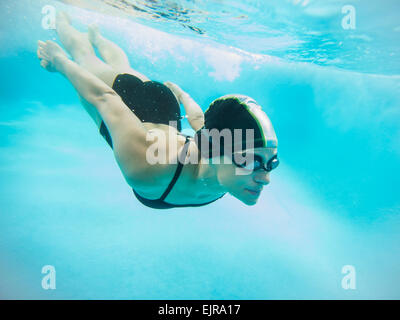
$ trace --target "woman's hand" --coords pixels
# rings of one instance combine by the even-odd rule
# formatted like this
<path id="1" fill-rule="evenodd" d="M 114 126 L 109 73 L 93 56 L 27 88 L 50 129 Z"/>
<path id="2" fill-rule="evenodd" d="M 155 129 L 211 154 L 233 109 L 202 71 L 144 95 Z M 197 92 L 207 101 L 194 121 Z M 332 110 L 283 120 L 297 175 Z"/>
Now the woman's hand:
<path id="1" fill-rule="evenodd" d="M 186 116 L 192 128 L 196 131 L 200 129 L 204 126 L 204 115 L 202 110 L 200 106 L 185 92 L 177 85 L 168 81 L 163 84 L 166 86 L 173 92 L 177 99 L 180 104 L 185 108 Z"/>
<path id="2" fill-rule="evenodd" d="M 177 85 L 169 81 L 165 82 L 164 83 L 165 87 L 166 86 L 173 92 L 177 99 L 179 103 L 182 103 L 182 97 L 184 93 L 184 91 Z"/>

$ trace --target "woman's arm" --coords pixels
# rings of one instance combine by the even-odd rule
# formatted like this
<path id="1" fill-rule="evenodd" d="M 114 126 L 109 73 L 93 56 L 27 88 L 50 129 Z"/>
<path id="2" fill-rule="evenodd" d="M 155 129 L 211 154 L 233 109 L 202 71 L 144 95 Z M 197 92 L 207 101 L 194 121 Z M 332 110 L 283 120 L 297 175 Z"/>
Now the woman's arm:
<path id="1" fill-rule="evenodd" d="M 200 130 L 204 125 L 204 115 L 202 110 L 200 106 L 185 92 L 177 85 L 171 82 L 165 82 L 164 84 L 174 93 L 180 103 L 184 106 L 187 117 L 190 124 L 192 128 L 196 131 Z"/>

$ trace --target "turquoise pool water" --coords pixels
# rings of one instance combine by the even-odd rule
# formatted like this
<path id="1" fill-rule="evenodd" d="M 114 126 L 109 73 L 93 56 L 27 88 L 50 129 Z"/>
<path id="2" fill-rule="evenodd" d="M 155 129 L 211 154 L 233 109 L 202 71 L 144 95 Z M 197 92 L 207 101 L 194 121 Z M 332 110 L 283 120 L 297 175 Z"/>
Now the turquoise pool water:
<path id="1" fill-rule="evenodd" d="M 343 1 L 271 1 L 267 5 L 260 1 L 159 2 L 134 19 L 127 8 L 98 12 L 107 5 L 99 1 L 83 1 L 85 9 L 55 1 L 20 1 L 0 4 L 0 68 L 2 76 L 0 95 L 0 297 L 4 299 L 221 299 L 400 299 L 400 206 L 399 197 L 400 173 L 400 85 L 398 1 L 353 1 L 357 18 L 356 29 L 346 30 L 341 25 Z M 212 100 L 227 93 L 244 93 L 256 99 L 270 116 L 278 136 L 281 164 L 255 207 L 247 207 L 229 195 L 207 207 L 158 211 L 141 206 L 124 181 L 108 147 L 83 109 L 71 85 L 59 75 L 50 74 L 41 69 L 35 54 L 37 40 L 56 39 L 55 31 L 42 28 L 42 8 L 46 5 L 69 11 L 77 27 L 83 30 L 86 24 L 97 23 L 104 34 L 126 50 L 134 67 L 154 80 L 177 82 L 205 109 Z M 56 268 L 56 290 L 43 290 L 41 269 L 47 264 Z M 344 265 L 355 266 L 357 288 L 345 290 L 342 286 Z M 135 4 L 143 9 L 143 1 Z"/>

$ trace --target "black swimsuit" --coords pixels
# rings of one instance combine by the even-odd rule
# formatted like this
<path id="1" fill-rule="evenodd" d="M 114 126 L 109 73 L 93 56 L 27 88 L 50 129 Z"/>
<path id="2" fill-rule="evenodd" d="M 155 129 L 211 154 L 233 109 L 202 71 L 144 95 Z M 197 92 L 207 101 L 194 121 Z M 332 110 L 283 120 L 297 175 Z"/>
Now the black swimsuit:
<path id="1" fill-rule="evenodd" d="M 138 78 L 129 74 L 119 74 L 114 81 L 113 88 L 123 101 L 142 122 L 148 122 L 165 124 L 169 125 L 171 121 L 177 121 L 177 130 L 181 132 L 181 117 L 179 104 L 171 90 L 161 83 L 154 81 L 149 81 L 143 82 Z M 184 204 L 186 205 L 171 204 L 164 201 L 172 189 L 179 177 L 183 167 L 182 161 L 178 161 L 178 165 L 174 176 L 163 195 L 158 199 L 153 200 L 141 197 L 133 188 L 134 194 L 141 203 L 149 207 L 157 209 L 167 209 L 177 207 L 196 207 L 206 205 L 219 199 L 223 196 L 209 202 L 200 204 Z M 112 149 L 112 140 L 106 125 L 102 122 L 100 128 L 100 133 L 105 139 Z M 180 159 L 185 159 L 189 143 L 189 137 L 186 135 L 186 141 L 183 150 L 184 158 L 180 157 Z"/>

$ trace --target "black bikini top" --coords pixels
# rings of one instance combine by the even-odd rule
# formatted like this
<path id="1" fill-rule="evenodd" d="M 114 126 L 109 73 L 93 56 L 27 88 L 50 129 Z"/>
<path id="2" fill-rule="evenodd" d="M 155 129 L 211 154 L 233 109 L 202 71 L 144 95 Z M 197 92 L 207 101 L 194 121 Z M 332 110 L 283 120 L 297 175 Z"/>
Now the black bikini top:
<path id="1" fill-rule="evenodd" d="M 132 189 L 135 195 L 140 202 L 146 206 L 156 209 L 168 209 L 178 207 L 197 207 L 207 205 L 223 197 L 225 194 L 218 198 L 208 202 L 200 204 L 171 204 L 164 201 L 164 200 L 169 194 L 176 183 L 180 175 L 184 165 L 183 162 L 187 155 L 189 144 L 189 136 L 186 136 L 185 144 L 180 157 L 182 161 L 178 161 L 178 165 L 173 178 L 165 191 L 159 199 L 152 200 L 145 198 L 141 196 L 133 189 Z M 181 158 L 182 154 L 184 154 L 184 159 Z"/>

